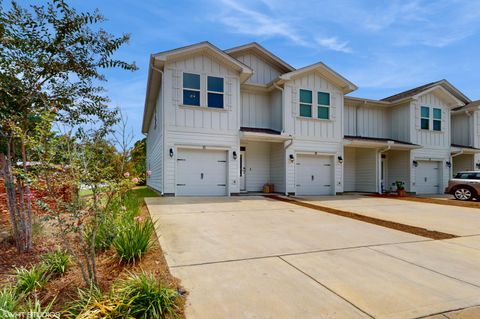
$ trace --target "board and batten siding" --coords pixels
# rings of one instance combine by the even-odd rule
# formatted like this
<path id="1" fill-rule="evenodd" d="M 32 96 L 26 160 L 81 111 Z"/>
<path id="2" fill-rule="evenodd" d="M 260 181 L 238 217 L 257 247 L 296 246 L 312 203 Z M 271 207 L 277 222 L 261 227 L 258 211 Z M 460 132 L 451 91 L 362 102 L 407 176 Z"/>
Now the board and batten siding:
<path id="1" fill-rule="evenodd" d="M 406 192 L 410 192 L 410 172 L 411 164 L 410 155 L 410 151 L 404 151 L 392 150 L 385 153 L 386 157 L 386 178 L 387 182 L 385 185 L 385 189 L 395 191 L 396 187 L 395 182 L 397 181 L 401 181 L 405 183 Z"/>
<path id="2" fill-rule="evenodd" d="M 285 193 L 285 175 L 286 171 L 285 164 L 286 166 L 285 151 L 282 143 L 271 143 L 270 152 L 270 182 L 274 184 L 275 192 Z"/>
<path id="3" fill-rule="evenodd" d="M 246 190 L 252 192 L 260 192 L 265 184 L 270 182 L 270 143 L 264 142 L 249 142 L 241 145 L 246 147 L 246 155 L 245 164 L 246 170 L 245 174 L 246 182 Z"/>
<path id="4" fill-rule="evenodd" d="M 147 163 L 146 164 L 147 170 L 151 170 L 151 176 L 147 177 L 146 184 L 150 187 L 160 192 L 164 191 L 163 190 L 163 127 L 162 108 L 163 98 L 162 93 L 160 90 L 150 124 L 146 140 L 146 149 L 147 153 L 146 158 Z"/>
<path id="5" fill-rule="evenodd" d="M 254 54 L 247 53 L 243 55 L 237 56 L 236 59 L 253 69 L 254 73 L 246 83 L 262 84 L 266 84 L 277 78 L 281 73 L 279 70 L 261 58 Z"/>
<path id="6" fill-rule="evenodd" d="M 426 147 L 434 148 L 449 149 L 451 145 L 450 126 L 450 109 L 447 103 L 432 92 L 421 95 L 417 100 L 411 101 L 411 106 L 412 114 L 411 118 L 414 125 L 412 131 L 412 138 L 411 142 Z M 420 114 L 422 106 L 433 108 L 438 108 L 442 110 L 442 118 L 441 131 L 431 131 L 432 125 L 430 120 L 430 130 L 422 130 L 420 124 L 421 115 Z M 430 115 L 431 120 L 433 117 L 433 112 L 431 108 Z"/>
<path id="7" fill-rule="evenodd" d="M 271 116 L 271 128 L 279 132 L 283 131 L 283 125 L 282 120 L 283 122 L 282 105 L 282 91 L 276 89 L 270 93 Z"/>
<path id="8" fill-rule="evenodd" d="M 410 142 L 410 134 L 411 126 L 414 125 L 411 121 L 410 110 L 410 103 L 405 103 L 397 106 L 392 107 L 389 112 L 390 136 L 393 139 L 401 141 Z"/>
<path id="9" fill-rule="evenodd" d="M 452 143 L 465 146 L 474 146 L 474 134 L 473 130 L 474 124 L 474 117 L 463 113 L 453 115 L 451 120 L 452 132 Z"/>
<path id="10" fill-rule="evenodd" d="M 356 191 L 356 153 L 355 148 L 345 147 L 344 152 L 344 192 L 351 192 Z"/>
<path id="11" fill-rule="evenodd" d="M 267 128 L 272 128 L 272 108 L 270 102 L 269 94 L 265 93 L 256 92 L 250 91 L 241 91 L 241 126 L 244 127 Z"/>
<path id="12" fill-rule="evenodd" d="M 338 87 L 316 72 L 310 72 L 296 79 L 292 80 L 286 82 L 284 87 L 285 109 L 285 132 L 299 138 L 321 141 L 335 141 L 339 142 L 343 137 L 343 106 L 344 96 Z M 316 95 L 318 91 L 323 92 L 330 93 L 330 120 L 300 117 L 299 112 L 299 89 L 312 90 L 313 94 L 313 117 L 316 113 Z"/>
<path id="13" fill-rule="evenodd" d="M 345 135 L 360 136 L 364 137 L 387 138 L 390 136 L 390 128 L 388 118 L 389 114 L 387 109 L 383 107 L 378 107 L 367 105 L 354 105 L 346 104 L 344 110 L 344 129 Z"/>
<path id="14" fill-rule="evenodd" d="M 204 54 L 186 58 L 169 63 L 165 67 L 165 74 L 164 78 L 165 84 L 165 113 L 167 130 L 176 130 L 187 129 L 192 132 L 198 131 L 199 132 L 223 133 L 230 131 L 232 134 L 237 132 L 239 128 L 239 78 L 238 74 L 209 55 Z M 183 72 L 200 74 L 201 78 L 201 106 L 183 106 Z M 224 109 L 214 109 L 206 107 L 206 95 L 207 77 L 208 75 L 220 77 L 224 78 Z"/>

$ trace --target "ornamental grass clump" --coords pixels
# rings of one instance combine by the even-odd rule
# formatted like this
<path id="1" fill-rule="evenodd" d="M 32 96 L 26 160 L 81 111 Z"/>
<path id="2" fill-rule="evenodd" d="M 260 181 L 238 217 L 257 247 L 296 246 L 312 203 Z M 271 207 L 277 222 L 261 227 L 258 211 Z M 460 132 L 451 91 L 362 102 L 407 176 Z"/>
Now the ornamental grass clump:
<path id="1" fill-rule="evenodd" d="M 130 263 L 135 262 L 140 259 L 142 255 L 148 251 L 152 244 L 152 235 L 155 229 L 155 224 L 149 219 L 144 220 L 141 218 L 134 218 L 133 220 L 124 222 L 117 236 L 113 242 L 113 247 L 115 248 L 117 256 L 121 262 Z"/>
<path id="2" fill-rule="evenodd" d="M 17 301 L 14 290 L 10 287 L 4 287 L 0 292 L 0 315 L 2 315 L 6 318 L 10 317 L 9 316 L 13 318 L 14 314 L 14 310 L 17 304 Z M 3 317 L 0 316 L 2 319 Z"/>
<path id="3" fill-rule="evenodd" d="M 25 295 L 29 293 L 34 290 L 40 289 L 46 284 L 47 280 L 47 275 L 46 271 L 45 266 L 41 265 L 34 265 L 29 269 L 23 268 L 15 268 L 16 278 L 17 283 L 16 284 L 15 291 L 17 295 Z"/>
<path id="4" fill-rule="evenodd" d="M 66 252 L 62 251 L 54 251 L 46 253 L 42 257 L 42 264 L 49 275 L 55 276 L 64 274 L 68 268 L 70 264 L 70 256 Z"/>
<path id="5" fill-rule="evenodd" d="M 120 281 L 115 287 L 113 291 L 114 295 L 123 300 L 124 308 L 122 312 L 134 318 L 141 318 L 145 319 L 152 318 L 177 318 L 178 307 L 177 302 L 179 295 L 176 290 L 163 286 L 160 280 L 156 278 L 153 274 L 139 273 L 141 274 L 132 274 L 126 279 Z"/>

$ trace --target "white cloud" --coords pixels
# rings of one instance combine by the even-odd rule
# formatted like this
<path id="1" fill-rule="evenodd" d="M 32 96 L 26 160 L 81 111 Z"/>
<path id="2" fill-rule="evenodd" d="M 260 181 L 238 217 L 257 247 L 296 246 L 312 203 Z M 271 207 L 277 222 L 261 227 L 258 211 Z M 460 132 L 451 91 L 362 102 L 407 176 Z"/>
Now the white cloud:
<path id="1" fill-rule="evenodd" d="M 317 38 L 316 41 L 319 45 L 326 48 L 327 49 L 335 51 L 347 53 L 351 53 L 352 49 L 348 46 L 348 42 L 346 41 L 340 41 L 335 37 L 330 37 L 328 38 Z"/>

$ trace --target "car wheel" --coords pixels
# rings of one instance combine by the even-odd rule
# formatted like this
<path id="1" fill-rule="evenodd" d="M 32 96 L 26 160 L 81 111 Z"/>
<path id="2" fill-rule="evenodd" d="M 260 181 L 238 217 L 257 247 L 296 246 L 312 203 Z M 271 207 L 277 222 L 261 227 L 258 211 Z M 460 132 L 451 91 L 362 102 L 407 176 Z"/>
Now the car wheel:
<path id="1" fill-rule="evenodd" d="M 474 196 L 472 190 L 468 188 L 461 187 L 461 188 L 456 189 L 454 193 L 454 196 L 457 200 L 466 201 L 472 200 Z"/>

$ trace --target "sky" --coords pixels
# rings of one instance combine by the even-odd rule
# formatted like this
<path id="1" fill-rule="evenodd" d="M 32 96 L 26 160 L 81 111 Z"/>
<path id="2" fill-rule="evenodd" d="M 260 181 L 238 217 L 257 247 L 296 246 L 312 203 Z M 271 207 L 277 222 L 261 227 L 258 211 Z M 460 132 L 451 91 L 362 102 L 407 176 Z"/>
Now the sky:
<path id="1" fill-rule="evenodd" d="M 206 40 L 220 48 L 225 49 L 254 41 L 260 44 L 296 68 L 308 65 L 321 61 L 357 85 L 359 89 L 349 95 L 360 97 L 378 99 L 436 80 L 446 79 L 473 100 L 480 99 L 480 0 L 474 0 L 393 0 L 377 1 L 333 0 L 305 1 L 263 0 L 259 1 L 241 0 L 110 0 L 92 1 L 70 0 L 71 5 L 83 11 L 98 9 L 109 20 L 102 26 L 109 32 L 118 35 L 125 33 L 131 34 L 131 41 L 117 52 L 116 57 L 129 61 L 135 61 L 140 70 L 135 72 L 108 70 L 104 73 L 108 80 L 104 85 L 107 89 L 112 105 L 120 107 L 126 116 L 136 139 L 142 139 L 141 128 L 147 78 L 149 55 Z M 40 1 L 18 1 L 22 4 L 35 3 Z"/>

